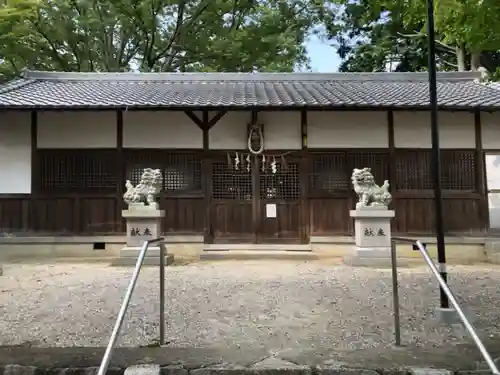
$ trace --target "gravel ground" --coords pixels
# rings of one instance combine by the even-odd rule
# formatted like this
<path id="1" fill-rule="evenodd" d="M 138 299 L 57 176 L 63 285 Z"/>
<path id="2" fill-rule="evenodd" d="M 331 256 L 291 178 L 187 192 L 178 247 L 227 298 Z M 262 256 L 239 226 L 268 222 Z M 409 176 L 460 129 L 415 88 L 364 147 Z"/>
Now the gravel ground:
<path id="1" fill-rule="evenodd" d="M 172 346 L 222 347 L 227 346 L 256 346 L 276 350 L 287 348 L 325 346 L 348 349 L 391 345 L 393 338 L 391 279 L 390 271 L 327 265 L 319 263 L 267 262 L 218 262 L 167 268 L 167 339 Z M 114 268 L 103 265 L 17 265 L 4 265 L 4 276 L 0 277 L 0 345 L 63 346 L 106 346 L 132 270 L 128 268 Z M 442 343 L 459 342 L 453 330 L 438 324 L 433 311 L 437 305 L 437 288 L 427 268 L 400 270 L 400 291 L 403 341 L 439 347 Z M 479 315 L 476 327 L 489 336 L 498 335 L 500 323 L 500 268 L 492 266 L 470 267 L 450 267 L 450 282 L 459 297 L 471 311 Z M 158 337 L 159 303 L 158 268 L 143 268 L 119 340 L 118 346 L 152 345 Z"/>

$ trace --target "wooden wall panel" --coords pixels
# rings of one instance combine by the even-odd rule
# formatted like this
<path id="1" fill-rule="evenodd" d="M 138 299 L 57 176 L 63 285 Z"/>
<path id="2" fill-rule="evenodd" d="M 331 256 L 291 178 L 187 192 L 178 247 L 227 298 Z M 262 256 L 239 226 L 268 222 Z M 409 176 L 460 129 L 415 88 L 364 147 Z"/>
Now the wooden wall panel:
<path id="1" fill-rule="evenodd" d="M 79 228 L 80 233 L 88 234 L 92 233 L 101 234 L 110 234 L 122 232 L 121 216 L 117 216 L 117 209 L 116 207 L 119 201 L 114 197 L 107 198 L 102 197 L 82 198 L 79 203 Z M 77 203 L 76 199 L 73 203 Z"/>
<path id="2" fill-rule="evenodd" d="M 319 236 L 330 235 L 347 235 L 353 232 L 353 227 L 352 220 L 349 216 L 349 210 L 352 209 L 354 202 L 351 198 L 339 197 L 337 198 L 312 198 L 309 200 L 311 229 L 311 235 Z"/>
<path id="3" fill-rule="evenodd" d="M 203 233 L 204 229 L 205 212 L 206 212 L 204 199 L 202 197 L 198 198 L 160 199 L 160 208 L 165 211 L 165 216 L 162 229 L 164 233 L 195 233 L 199 234 Z"/>
<path id="4" fill-rule="evenodd" d="M 434 203 L 432 198 L 398 198 L 395 206 L 396 216 L 393 222 L 393 231 L 399 233 L 404 233 L 425 234 L 434 233 Z M 445 198 L 443 201 L 443 208 L 444 226 L 445 232 L 449 234 L 458 233 L 476 233 L 484 230 L 484 225 L 482 222 L 480 212 L 480 199 L 452 198 Z"/>

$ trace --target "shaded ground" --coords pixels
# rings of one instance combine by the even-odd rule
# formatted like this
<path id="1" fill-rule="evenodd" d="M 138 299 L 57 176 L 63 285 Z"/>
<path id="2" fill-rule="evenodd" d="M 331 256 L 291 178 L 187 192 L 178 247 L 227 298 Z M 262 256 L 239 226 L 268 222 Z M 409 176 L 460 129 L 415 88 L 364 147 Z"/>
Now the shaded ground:
<path id="1" fill-rule="evenodd" d="M 291 349 L 273 353 L 262 349 L 241 350 L 222 348 L 203 349 L 185 348 L 117 348 L 113 353 L 109 368 L 123 368 L 139 364 L 158 364 L 162 366 L 174 365 L 189 369 L 205 367 L 216 367 L 231 368 L 237 366 L 249 367 L 272 355 L 276 358 L 299 365 L 316 366 L 343 366 L 353 368 L 380 369 L 398 369 L 412 366 L 419 367 L 430 367 L 454 370 L 474 370 L 486 368 L 476 348 L 470 344 L 461 344 L 456 346 L 427 349 L 410 346 L 402 348 L 369 348 L 350 351 L 325 348 L 321 349 Z M 104 348 L 93 348 L 89 347 L 79 348 L 5 348 L 0 348 L 0 366 L 15 364 L 35 366 L 39 368 L 98 367 L 104 353 Z M 500 340 L 488 340 L 486 344 L 495 357 L 500 357 Z"/>
<path id="2" fill-rule="evenodd" d="M 303 348 L 320 352 L 326 350 L 338 353 L 349 353 L 356 349 L 377 351 L 389 349 L 393 342 L 392 297 L 389 271 L 324 265 L 317 263 L 266 262 L 222 262 L 213 264 L 201 263 L 167 269 L 167 300 L 166 315 L 169 346 L 221 351 L 241 349 L 244 353 L 284 353 Z M 92 347 L 106 345 L 131 273 L 131 268 L 114 268 L 101 265 L 16 265 L 4 265 L 5 273 L 0 279 L 0 345 L 19 345 L 37 347 L 85 346 Z M 403 342 L 432 351 L 434 347 L 451 347 L 468 342 L 455 331 L 438 323 L 433 312 L 437 306 L 437 287 L 426 267 L 400 271 L 400 288 Z M 460 299 L 478 318 L 475 324 L 484 336 L 493 339 L 498 336 L 500 321 L 500 267 L 460 267 L 450 268 L 450 282 Z M 138 346 L 154 343 L 158 337 L 159 303 L 158 268 L 145 268 L 142 272 L 123 327 L 119 345 Z M 0 359 L 8 354 L 0 352 Z"/>

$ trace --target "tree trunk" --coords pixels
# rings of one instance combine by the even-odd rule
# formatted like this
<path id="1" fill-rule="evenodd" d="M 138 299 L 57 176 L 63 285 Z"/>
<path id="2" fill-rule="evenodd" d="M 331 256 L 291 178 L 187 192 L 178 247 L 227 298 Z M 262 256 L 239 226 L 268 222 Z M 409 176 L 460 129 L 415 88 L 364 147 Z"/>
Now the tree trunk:
<path id="1" fill-rule="evenodd" d="M 472 53 L 471 56 L 471 69 L 472 71 L 476 71 L 479 69 L 480 65 L 480 53 Z"/>
<path id="2" fill-rule="evenodd" d="M 462 43 L 461 45 L 457 45 L 456 50 L 457 63 L 458 71 L 461 71 L 459 72 L 465 71 L 465 49 Z"/>

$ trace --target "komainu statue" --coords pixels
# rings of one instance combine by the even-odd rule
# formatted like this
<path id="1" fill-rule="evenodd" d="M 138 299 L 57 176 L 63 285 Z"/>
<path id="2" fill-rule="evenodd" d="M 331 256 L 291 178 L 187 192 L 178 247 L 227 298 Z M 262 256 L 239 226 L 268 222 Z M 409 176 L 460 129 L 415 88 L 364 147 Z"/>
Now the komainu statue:
<path id="1" fill-rule="evenodd" d="M 136 205 L 157 207 L 155 199 L 156 195 L 160 192 L 162 183 L 162 175 L 160 169 L 145 168 L 142 174 L 138 185 L 134 187 L 130 180 L 126 180 L 126 191 L 123 197 L 124 201 L 129 205 Z"/>
<path id="2" fill-rule="evenodd" d="M 379 186 L 376 184 L 370 168 L 364 168 L 360 169 L 354 168 L 351 178 L 354 190 L 358 196 L 358 203 L 356 204 L 356 208 L 383 206 L 387 207 L 392 202 L 392 196 L 389 191 L 389 181 L 385 180 L 383 185 Z"/>

